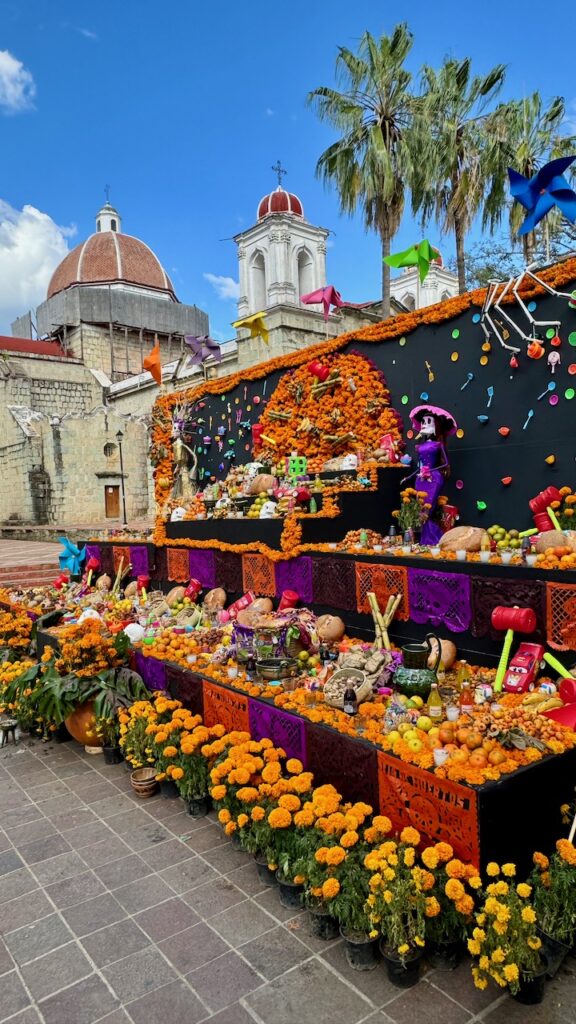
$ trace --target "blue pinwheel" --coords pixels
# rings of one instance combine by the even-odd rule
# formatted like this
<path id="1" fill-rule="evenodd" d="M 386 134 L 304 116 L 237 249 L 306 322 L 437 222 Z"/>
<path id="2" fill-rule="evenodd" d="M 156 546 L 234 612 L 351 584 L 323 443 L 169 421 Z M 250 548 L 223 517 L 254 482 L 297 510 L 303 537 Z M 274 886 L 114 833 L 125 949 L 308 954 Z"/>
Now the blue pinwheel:
<path id="1" fill-rule="evenodd" d="M 557 206 L 568 220 L 573 224 L 576 220 L 576 194 L 570 187 L 564 175 L 565 170 L 575 160 L 576 155 L 555 159 L 543 166 L 530 180 L 513 169 L 508 167 L 511 195 L 529 211 L 518 233 L 522 235 L 531 232 L 553 207 Z"/>
<path id="2" fill-rule="evenodd" d="M 63 549 L 59 554 L 59 563 L 61 570 L 68 570 L 71 576 L 79 576 L 81 573 L 81 568 L 86 556 L 86 548 L 79 548 L 66 537 L 59 537 L 59 542 L 63 545 Z"/>

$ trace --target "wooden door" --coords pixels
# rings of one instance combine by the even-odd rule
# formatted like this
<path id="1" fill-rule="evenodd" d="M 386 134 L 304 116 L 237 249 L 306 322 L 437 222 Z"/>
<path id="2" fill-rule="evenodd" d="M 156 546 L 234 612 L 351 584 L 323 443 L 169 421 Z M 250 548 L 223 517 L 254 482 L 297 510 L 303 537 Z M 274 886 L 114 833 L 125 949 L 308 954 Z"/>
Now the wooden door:
<path id="1" fill-rule="evenodd" d="M 120 489 L 118 485 L 105 486 L 105 514 L 106 518 L 120 519 Z"/>

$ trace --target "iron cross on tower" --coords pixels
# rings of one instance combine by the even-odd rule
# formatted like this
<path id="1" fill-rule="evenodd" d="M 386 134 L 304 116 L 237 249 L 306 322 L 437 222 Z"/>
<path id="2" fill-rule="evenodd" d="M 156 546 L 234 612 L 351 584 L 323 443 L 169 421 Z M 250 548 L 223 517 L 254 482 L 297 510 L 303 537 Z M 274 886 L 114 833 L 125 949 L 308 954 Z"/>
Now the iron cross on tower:
<path id="1" fill-rule="evenodd" d="M 109 204 L 110 194 L 110 186 L 111 185 L 107 184 L 104 189 L 106 198 L 106 203 Z"/>
<path id="2" fill-rule="evenodd" d="M 287 174 L 287 171 L 283 168 L 282 168 L 280 160 L 278 158 L 276 165 L 273 165 L 271 169 L 277 174 L 278 178 L 278 183 L 279 187 L 282 187 L 282 176 Z"/>

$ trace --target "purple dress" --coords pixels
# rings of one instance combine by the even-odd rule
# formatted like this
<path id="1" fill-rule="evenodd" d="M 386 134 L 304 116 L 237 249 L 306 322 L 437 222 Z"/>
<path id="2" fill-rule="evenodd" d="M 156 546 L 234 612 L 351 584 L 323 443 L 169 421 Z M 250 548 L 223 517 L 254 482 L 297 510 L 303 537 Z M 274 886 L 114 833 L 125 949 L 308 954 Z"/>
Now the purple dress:
<path id="1" fill-rule="evenodd" d="M 426 502 L 430 504 L 429 517 L 433 514 L 440 493 L 444 482 L 444 476 L 439 467 L 447 466 L 446 453 L 442 442 L 434 440 L 427 440 L 418 445 L 416 449 L 419 462 L 419 466 L 414 487 L 419 491 L 426 493 Z M 428 518 L 422 528 L 421 543 L 428 545 L 436 545 L 442 535 L 442 530 L 437 523 Z"/>

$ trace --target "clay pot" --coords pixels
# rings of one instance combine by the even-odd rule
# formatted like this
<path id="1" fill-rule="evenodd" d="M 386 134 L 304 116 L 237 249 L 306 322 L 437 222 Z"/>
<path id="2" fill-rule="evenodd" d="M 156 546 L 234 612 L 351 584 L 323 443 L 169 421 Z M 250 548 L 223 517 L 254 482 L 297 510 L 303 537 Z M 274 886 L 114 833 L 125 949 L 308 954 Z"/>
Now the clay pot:
<path id="1" fill-rule="evenodd" d="M 130 779 L 133 790 L 138 798 L 143 799 L 152 797 L 156 792 L 158 788 L 158 783 L 156 780 L 156 769 L 152 767 L 143 767 L 135 770 L 131 772 Z"/>
<path id="2" fill-rule="evenodd" d="M 94 713 L 94 701 L 87 701 L 76 708 L 65 720 L 65 725 L 69 732 L 75 740 L 85 746 L 101 748 L 103 745 L 102 739 L 96 734 L 96 721 Z"/>

